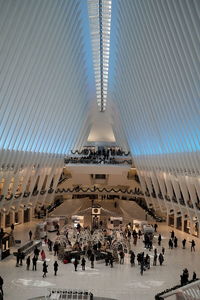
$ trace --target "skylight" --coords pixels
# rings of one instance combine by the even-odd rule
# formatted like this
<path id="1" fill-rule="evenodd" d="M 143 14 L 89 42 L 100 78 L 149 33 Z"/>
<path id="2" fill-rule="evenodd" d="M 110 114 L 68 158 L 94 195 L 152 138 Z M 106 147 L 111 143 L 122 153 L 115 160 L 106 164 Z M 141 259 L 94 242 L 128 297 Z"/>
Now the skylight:
<path id="1" fill-rule="evenodd" d="M 110 48 L 110 40 L 111 18 L 111 12 L 112 0 L 88 0 L 88 7 L 90 24 L 92 44 L 93 56 L 94 71 L 95 75 L 96 89 L 97 103 L 99 107 L 100 111 L 105 111 L 106 105 L 107 96 L 108 80 L 109 60 Z"/>

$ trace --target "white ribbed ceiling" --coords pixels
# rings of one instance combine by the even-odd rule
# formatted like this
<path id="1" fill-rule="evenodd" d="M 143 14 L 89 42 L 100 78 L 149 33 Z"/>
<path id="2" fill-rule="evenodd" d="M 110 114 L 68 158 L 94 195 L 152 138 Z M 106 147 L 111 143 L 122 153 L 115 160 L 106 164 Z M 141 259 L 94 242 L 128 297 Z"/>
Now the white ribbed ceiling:
<path id="1" fill-rule="evenodd" d="M 85 24 L 83 25 L 83 3 L 77 0 L 27 0 L 0 0 L 0 7 L 0 133 L 0 149 L 18 150 L 53 153 L 66 153 L 71 150 L 78 141 L 80 147 L 86 140 L 90 129 L 86 124 L 88 113 L 88 106 L 91 96 L 90 87 L 92 83 L 88 69 L 86 47 L 84 34 L 88 32 Z M 87 12 L 86 3 L 84 3 Z"/>
<path id="2" fill-rule="evenodd" d="M 166 165 L 168 164 L 172 156 L 182 153 L 188 154 L 178 164 L 194 170 L 197 174 L 200 164 L 199 156 L 200 146 L 200 1 L 173 0 L 165 1 L 155 0 L 149 1 L 127 0 L 125 1 L 117 1 L 117 28 L 111 28 L 111 36 L 116 33 L 116 52 L 113 78 L 109 94 L 112 100 L 116 103 L 127 140 L 132 153 L 136 157 L 136 161 L 143 157 L 144 164 L 148 165 L 148 159 L 157 158 L 154 162 L 154 166 L 161 164 L 162 154 L 166 155 Z M 112 54 L 112 42 L 111 44 L 111 56 Z"/>
<path id="3" fill-rule="evenodd" d="M 66 153 L 85 144 L 91 128 L 105 122 L 105 116 L 96 120 L 92 116 L 94 104 L 98 98 L 97 92 L 100 85 L 104 102 L 99 102 L 100 108 L 108 107 L 108 125 L 112 127 L 117 144 L 130 149 L 138 163 L 142 157 L 147 164 L 149 157 L 166 156 L 166 165 L 170 160 L 169 155 L 184 153 L 188 155 L 184 163 L 186 167 L 191 166 L 194 172 L 198 171 L 200 162 L 199 158 L 200 142 L 200 12 L 200 0 L 172 0 L 165 1 L 157 0 L 96 1 L 78 0 L 5 0 L 0 0 L 0 138 L 0 149 L 18 150 L 53 153 Z M 98 8 L 102 3 L 102 30 L 100 35 Z M 165 160 L 159 158 L 154 162 L 159 165 Z M 95 67 L 103 66 L 101 75 Z M 100 47 L 99 38 L 102 39 L 103 48 Z M 103 57 L 103 64 L 98 60 Z"/>

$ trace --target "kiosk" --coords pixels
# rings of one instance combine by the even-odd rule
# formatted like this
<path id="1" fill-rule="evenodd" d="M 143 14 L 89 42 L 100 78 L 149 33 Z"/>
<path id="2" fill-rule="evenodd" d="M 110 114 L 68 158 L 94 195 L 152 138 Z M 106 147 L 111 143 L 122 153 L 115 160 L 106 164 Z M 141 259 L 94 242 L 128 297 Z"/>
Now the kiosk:
<path id="1" fill-rule="evenodd" d="M 108 223 L 107 227 L 109 228 L 107 229 L 119 229 L 122 224 L 123 220 L 123 218 L 121 217 L 110 217 Z"/>

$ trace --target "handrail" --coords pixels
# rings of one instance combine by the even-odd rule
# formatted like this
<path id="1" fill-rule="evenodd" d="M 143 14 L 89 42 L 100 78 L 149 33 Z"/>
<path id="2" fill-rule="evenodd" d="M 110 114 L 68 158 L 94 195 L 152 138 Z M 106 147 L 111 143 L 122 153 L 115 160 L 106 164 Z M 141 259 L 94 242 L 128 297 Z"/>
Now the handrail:
<path id="1" fill-rule="evenodd" d="M 196 288 L 200 289 L 200 281 L 197 277 L 197 279 L 189 281 L 186 285 L 179 285 L 175 286 L 170 289 L 168 289 L 160 293 L 155 296 L 155 300 L 162 300 L 166 298 L 170 297 L 177 294 L 177 293 L 184 292 L 184 291 L 194 287 L 198 287 Z"/>

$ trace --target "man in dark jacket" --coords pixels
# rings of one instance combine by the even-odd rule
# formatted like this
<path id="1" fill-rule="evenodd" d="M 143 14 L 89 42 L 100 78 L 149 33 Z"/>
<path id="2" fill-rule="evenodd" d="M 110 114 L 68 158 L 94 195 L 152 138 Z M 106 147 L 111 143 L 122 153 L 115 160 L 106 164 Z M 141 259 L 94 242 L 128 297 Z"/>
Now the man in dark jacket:
<path id="1" fill-rule="evenodd" d="M 90 257 L 91 264 L 91 268 L 94 268 L 94 253 L 92 253 Z"/>
<path id="2" fill-rule="evenodd" d="M 56 260 L 54 263 L 54 274 L 56 277 L 58 269 L 58 264 Z"/>
<path id="3" fill-rule="evenodd" d="M 37 258 L 34 256 L 32 259 L 32 261 L 33 265 L 32 270 L 35 270 L 36 272 L 37 268 Z"/>

